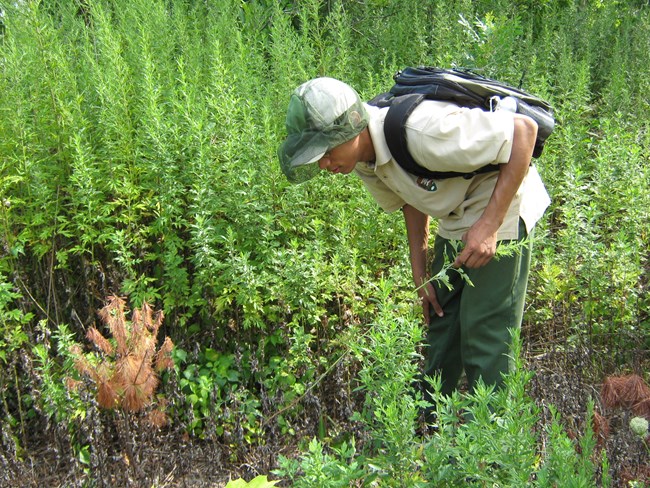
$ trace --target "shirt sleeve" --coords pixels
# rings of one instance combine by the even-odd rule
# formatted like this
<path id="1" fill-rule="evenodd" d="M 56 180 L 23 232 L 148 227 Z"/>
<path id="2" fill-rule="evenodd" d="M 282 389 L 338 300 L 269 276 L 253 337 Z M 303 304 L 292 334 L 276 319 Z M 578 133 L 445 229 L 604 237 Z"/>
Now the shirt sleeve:
<path id="1" fill-rule="evenodd" d="M 505 111 L 488 112 L 480 109 L 471 109 L 444 102 L 426 100 L 417 107 L 406 123 L 407 142 L 410 153 L 419 164 L 433 171 L 449 171 L 470 172 L 489 164 L 502 164 L 508 162 L 512 148 L 514 128 L 514 119 L 512 113 Z"/>
<path id="2" fill-rule="evenodd" d="M 403 207 L 406 202 L 397 194 L 382 182 L 380 177 L 375 174 L 374 167 L 366 163 L 358 163 L 355 169 L 355 171 L 373 198 L 384 211 L 389 213 L 397 210 Z"/>

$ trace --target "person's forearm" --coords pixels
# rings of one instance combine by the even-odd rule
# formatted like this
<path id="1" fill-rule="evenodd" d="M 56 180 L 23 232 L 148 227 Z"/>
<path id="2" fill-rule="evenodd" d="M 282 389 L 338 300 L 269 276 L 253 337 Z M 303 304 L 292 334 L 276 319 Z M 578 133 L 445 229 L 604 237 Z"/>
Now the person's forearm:
<path id="1" fill-rule="evenodd" d="M 499 176 L 493 192 L 488 204 L 481 217 L 484 223 L 490 226 L 490 230 L 495 234 L 502 224 L 509 207 L 528 170 L 537 133 L 537 126 L 533 120 L 526 117 L 516 115 L 512 149 L 510 158 L 507 164 L 500 165 Z"/>
<path id="2" fill-rule="evenodd" d="M 426 265 L 429 236 L 429 216 L 407 204 L 402 209 L 404 215 L 407 233 L 411 266 L 414 281 L 417 286 L 421 286 L 424 281 L 426 281 L 427 275 Z"/>
<path id="3" fill-rule="evenodd" d="M 488 263 L 496 253 L 497 233 L 502 224 L 506 214 L 528 170 L 537 132 L 537 124 L 531 119 L 524 116 L 515 115 L 515 122 L 512 151 L 508 163 L 500 165 L 499 176 L 487 206 L 481 216 L 461 238 L 465 244 L 463 249 L 456 257 L 454 263 L 456 267 L 465 266 L 469 268 L 478 268 Z"/>

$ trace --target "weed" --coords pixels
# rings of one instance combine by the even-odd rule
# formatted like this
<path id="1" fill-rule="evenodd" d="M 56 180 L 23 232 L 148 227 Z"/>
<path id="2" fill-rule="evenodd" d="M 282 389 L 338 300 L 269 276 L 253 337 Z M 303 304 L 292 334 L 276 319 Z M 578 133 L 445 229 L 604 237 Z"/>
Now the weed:
<path id="1" fill-rule="evenodd" d="M 0 364 L 1 429 L 20 456 L 25 456 L 29 432 L 41 418 L 68 421 L 73 435 L 88 426 L 74 392 L 62 390 L 72 362 L 67 345 L 89 332 L 96 352 L 76 356 L 112 413 L 100 415 L 129 418 L 122 408 L 154 409 L 157 381 L 154 348 L 137 360 L 118 351 L 131 340 L 131 323 L 125 318 L 126 330 L 108 334 L 90 328 L 103 298 L 116 289 L 141 310 L 148 303 L 165 312 L 165 327 L 178 346 L 173 355 L 179 375 L 168 374 L 175 399 L 166 409 L 192 434 L 241 449 L 321 431 L 318 443 L 298 462 L 306 466 L 305 479 L 325 471 L 342 484 L 354 479 L 420 483 L 424 472 L 439 470 L 439 479 L 465 483 L 436 451 L 448 455 L 472 443 L 488 474 L 472 473 L 486 484 L 529 474 L 531 446 L 515 439 L 516 421 L 499 414 L 484 428 L 511 451 L 521 446 L 521 466 L 480 437 L 477 425 L 460 422 L 456 409 L 489 403 L 490 391 L 475 398 L 457 397 L 449 404 L 443 450 L 427 449 L 435 463 L 423 460 L 411 417 L 420 399 L 406 395 L 405 385 L 416 370 L 419 323 L 412 315 L 414 304 L 401 215 L 381 213 L 357 179 L 322 176 L 302 186 L 288 186 L 275 162 L 288 95 L 299 83 L 317 75 L 335 76 L 353 84 L 366 99 L 390 87 L 392 73 L 406 65 L 469 66 L 543 95 L 555 105 L 558 127 L 537 164 L 554 203 L 538 227 L 526 319 L 531 346 L 566 351 L 583 346 L 592 353 L 594 375 L 630 367 L 643 371 L 648 333 L 649 147 L 648 9 L 644 2 L 476 1 L 367 0 L 363 2 L 236 0 L 198 2 L 147 0 L 58 1 L 2 2 L 0 19 Z M 565 479 L 578 472 L 588 477 L 591 467 L 574 457 L 575 439 L 566 438 L 558 417 L 551 448 L 540 454 L 534 472 L 544 463 L 547 480 Z M 354 441 L 331 444 L 330 433 L 343 429 L 353 408 L 367 433 Z M 90 434 L 71 440 L 88 473 L 101 464 Z M 593 411 L 594 437 L 602 443 L 607 419 Z M 509 400 L 526 420 L 532 413 L 521 395 Z M 534 445 L 525 421 L 518 437 Z M 636 408 L 647 412 L 647 401 L 639 400 Z M 489 467 L 495 458 L 506 470 Z"/>
<path id="2" fill-rule="evenodd" d="M 81 373 L 87 376 L 95 383 L 98 406 L 108 409 L 120 408 L 126 412 L 140 412 L 153 404 L 157 407 L 149 413 L 148 419 L 152 425 L 160 427 L 168 422 L 166 416 L 159 408 L 164 407 L 164 402 L 159 398 L 153 398 L 159 383 L 159 373 L 174 366 L 171 357 L 172 341 L 167 337 L 161 347 L 156 351 L 157 335 L 163 320 L 163 312 L 154 312 L 146 302 L 139 308 L 134 309 L 130 322 L 127 318 L 126 301 L 120 297 L 110 296 L 106 306 L 99 311 L 100 318 L 104 324 L 110 330 L 113 340 L 106 339 L 94 326 L 88 329 L 87 337 L 99 351 L 89 356 L 83 354 L 80 345 L 72 346 L 71 353 L 75 358 L 75 367 Z"/>

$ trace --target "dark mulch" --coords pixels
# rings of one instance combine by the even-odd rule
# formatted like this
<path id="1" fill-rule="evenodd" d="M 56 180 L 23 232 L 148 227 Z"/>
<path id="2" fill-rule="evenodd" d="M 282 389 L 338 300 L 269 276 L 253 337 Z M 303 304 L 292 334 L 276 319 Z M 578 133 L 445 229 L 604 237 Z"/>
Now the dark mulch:
<path id="1" fill-rule="evenodd" d="M 607 408 L 602 399 L 600 392 L 602 382 L 607 375 L 602 372 L 608 369 L 606 353 L 594 354 L 593 349 L 579 348 L 572 348 L 570 352 L 564 351 L 549 352 L 530 356 L 528 360 L 528 368 L 535 373 L 529 387 L 529 393 L 540 408 L 540 426 L 549 425 L 552 419 L 551 406 L 558 412 L 563 426 L 570 437 L 577 439 L 584 434 L 589 401 L 594 401 L 594 418 L 592 426 L 597 442 L 597 454 L 605 449 L 609 466 L 609 474 L 614 487 L 629 487 L 629 481 L 639 481 L 650 487 L 650 438 L 643 440 L 631 431 L 629 424 L 635 413 L 623 408 Z M 598 374 L 602 377 L 596 377 L 594 360 L 599 361 Z M 647 355 L 644 361 L 633 361 L 638 364 L 647 363 Z M 542 446 L 546 442 L 542 432 Z"/>
<path id="2" fill-rule="evenodd" d="M 71 447 L 74 443 L 65 426 L 42 423 L 27 433 L 2 431 L 0 441 L 0 486 L 42 487 L 78 487 L 90 485 L 100 487 L 223 487 L 229 479 L 248 478 L 269 473 L 277 466 L 278 455 L 294 455 L 299 449 L 270 427 L 260 436 L 261 440 L 252 445 L 241 436 L 233 435 L 227 440 L 216 435 L 206 439 L 189 438 L 182 427 L 155 430 L 130 418 L 128 425 L 124 417 L 108 415 L 96 409 L 89 409 L 81 431 L 77 434 L 92 446 L 89 455 L 91 470 L 81 462 Z M 646 444 L 629 430 L 630 412 L 623 409 L 605 409 L 600 397 L 600 383 L 604 380 L 593 375 L 595 360 L 601 361 L 599 371 L 607 371 L 606 354 L 596 355 L 586 349 L 574 348 L 571 352 L 561 351 L 536 353 L 530 349 L 525 352 L 527 367 L 535 373 L 528 390 L 540 408 L 540 435 L 544 446 L 544 426 L 551 423 L 551 404 L 557 410 L 566 431 L 577 439 L 584 433 L 588 401 L 593 401 L 600 420 L 596 428 L 600 449 L 606 450 L 614 487 L 627 487 L 632 479 L 650 485 L 650 453 Z M 341 402 L 341 384 L 349 380 L 349 372 L 336 369 L 318 392 L 308 397 L 303 425 L 298 426 L 296 438 L 314 436 L 318 417 L 323 418 L 321 411 L 325 408 L 342 422 L 360 400 L 350 397 Z M 16 452 L 12 436 L 17 436 L 24 451 Z M 321 405 L 325 398 L 337 398 L 337 405 Z M 331 388 L 337 388 L 338 395 L 332 395 Z M 130 453 L 123 449 L 125 445 L 131 446 Z"/>

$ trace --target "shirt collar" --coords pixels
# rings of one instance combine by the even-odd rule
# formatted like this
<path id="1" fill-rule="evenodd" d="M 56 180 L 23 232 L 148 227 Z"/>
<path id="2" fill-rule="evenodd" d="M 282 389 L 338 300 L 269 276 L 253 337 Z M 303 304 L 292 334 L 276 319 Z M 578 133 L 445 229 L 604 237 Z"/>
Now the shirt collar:
<path id="1" fill-rule="evenodd" d="M 386 141 L 383 129 L 384 121 L 388 108 L 380 108 L 366 104 L 365 107 L 367 109 L 369 116 L 369 123 L 368 127 L 375 152 L 375 164 L 378 166 L 388 163 L 392 158 L 391 154 Z"/>

